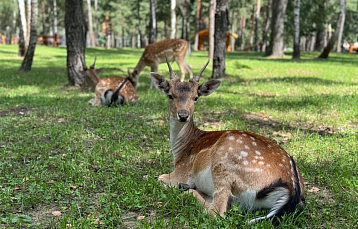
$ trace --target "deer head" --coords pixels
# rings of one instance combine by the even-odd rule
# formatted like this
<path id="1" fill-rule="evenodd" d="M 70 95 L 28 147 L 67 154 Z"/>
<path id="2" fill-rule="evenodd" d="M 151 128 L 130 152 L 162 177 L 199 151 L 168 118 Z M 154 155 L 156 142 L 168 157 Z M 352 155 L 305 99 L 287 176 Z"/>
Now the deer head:
<path id="1" fill-rule="evenodd" d="M 98 74 L 99 74 L 106 68 L 95 69 L 96 58 L 95 56 L 94 63 L 90 66 L 89 70 L 87 66 L 85 66 L 83 71 L 79 72 L 84 76 L 86 84 L 94 90 L 96 85 L 97 85 L 100 79 L 99 80 Z"/>
<path id="2" fill-rule="evenodd" d="M 216 80 L 212 80 L 199 85 L 199 81 L 202 74 L 209 62 L 209 59 L 208 61 L 197 75 L 188 82 L 181 82 L 178 76 L 172 69 L 167 58 L 167 63 L 170 73 L 170 81 L 165 80 L 162 76 L 154 72 L 150 72 L 151 79 L 156 88 L 160 91 L 164 93 L 168 96 L 169 104 L 169 109 L 171 117 L 176 117 L 179 122 L 185 122 L 189 121 L 192 117 L 195 108 L 195 104 L 198 98 L 202 96 L 208 96 L 218 88 L 221 82 L 222 81 Z"/>

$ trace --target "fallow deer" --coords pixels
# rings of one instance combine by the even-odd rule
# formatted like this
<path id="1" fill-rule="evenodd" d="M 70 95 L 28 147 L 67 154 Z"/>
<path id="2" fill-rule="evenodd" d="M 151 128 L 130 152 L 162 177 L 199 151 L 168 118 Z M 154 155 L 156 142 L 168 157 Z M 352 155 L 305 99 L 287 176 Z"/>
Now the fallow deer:
<path id="1" fill-rule="evenodd" d="M 133 86 L 134 83 L 132 78 L 129 75 L 126 79 L 118 76 L 112 76 L 114 77 L 100 79 L 97 74 L 101 73 L 105 68 L 95 69 L 95 65 L 96 59 L 89 69 L 85 67 L 82 73 L 88 86 L 95 90 L 95 98 L 91 99 L 88 103 L 95 106 L 104 105 L 110 106 L 113 104 L 131 104 L 137 101 L 138 99 L 135 88 Z"/>
<path id="2" fill-rule="evenodd" d="M 186 56 L 189 49 L 189 45 L 187 41 L 180 39 L 164 39 L 166 40 L 159 41 L 148 45 L 145 49 L 137 65 L 132 72 L 128 68 L 128 74 L 135 80 L 136 84 L 139 80 L 139 76 L 141 71 L 147 66 L 151 66 L 151 72 L 158 72 L 158 65 L 165 62 L 165 58 L 167 57 L 169 61 L 175 61 L 178 63 L 181 73 L 181 81 L 184 81 L 186 71 L 188 71 L 191 79 L 193 76 L 193 74 L 190 66 L 186 62 Z M 136 89 L 137 84 L 133 85 Z M 150 87 L 152 89 L 152 82 Z"/>
<path id="3" fill-rule="evenodd" d="M 189 186 L 188 192 L 193 194 L 210 214 L 225 217 L 224 212 L 234 204 L 239 203 L 239 208 L 246 208 L 250 210 L 264 208 L 269 209 L 269 213 L 265 216 L 253 219 L 249 223 L 255 222 L 267 218 L 278 217 L 287 212 L 293 212 L 298 203 L 304 199 L 304 186 L 303 179 L 293 158 L 274 142 L 262 136 L 241 130 L 203 131 L 196 127 L 193 120 L 193 114 L 196 102 L 199 97 L 208 96 L 218 88 L 222 81 L 212 80 L 199 85 L 199 80 L 209 61 L 208 61 L 199 73 L 187 82 L 181 82 L 167 61 L 170 74 L 170 82 L 166 81 L 162 76 L 156 73 L 150 73 L 151 79 L 158 90 L 166 94 L 168 98 L 170 122 L 170 139 L 171 147 L 174 158 L 174 171 L 169 174 L 160 175 L 158 180 L 170 186 Z"/>

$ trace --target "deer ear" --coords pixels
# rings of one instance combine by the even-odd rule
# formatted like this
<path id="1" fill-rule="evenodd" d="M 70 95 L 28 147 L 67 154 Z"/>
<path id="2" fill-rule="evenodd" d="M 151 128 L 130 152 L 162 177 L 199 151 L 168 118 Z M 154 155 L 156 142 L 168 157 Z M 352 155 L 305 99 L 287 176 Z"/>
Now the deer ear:
<path id="1" fill-rule="evenodd" d="M 102 68 L 94 70 L 96 71 L 97 75 L 100 74 L 104 69 L 105 71 L 105 68 Z"/>
<path id="2" fill-rule="evenodd" d="M 220 80 L 213 80 L 206 82 L 199 86 L 198 91 L 198 95 L 201 96 L 207 96 L 211 94 L 213 92 L 220 86 L 221 82 Z"/>
<path id="3" fill-rule="evenodd" d="M 167 81 L 160 75 L 154 72 L 150 72 L 151 81 L 152 81 L 155 86 L 158 90 L 167 94 L 169 93 L 169 85 L 168 81 Z"/>

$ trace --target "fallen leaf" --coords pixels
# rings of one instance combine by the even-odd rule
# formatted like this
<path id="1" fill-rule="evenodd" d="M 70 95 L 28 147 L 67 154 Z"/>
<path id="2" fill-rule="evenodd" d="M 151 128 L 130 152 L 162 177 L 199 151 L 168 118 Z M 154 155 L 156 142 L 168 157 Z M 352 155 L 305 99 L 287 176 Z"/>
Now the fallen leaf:
<path id="1" fill-rule="evenodd" d="M 73 185 L 70 185 L 70 190 L 75 190 L 77 187 Z"/>
<path id="2" fill-rule="evenodd" d="M 52 211 L 52 215 L 55 216 L 61 216 L 61 211 Z"/>
<path id="3" fill-rule="evenodd" d="M 138 220 L 142 220 L 146 217 L 144 216 L 137 216 L 136 220 L 137 219 Z"/>
<path id="4" fill-rule="evenodd" d="M 21 186 L 15 186 L 14 190 L 21 190 Z"/>
<path id="5" fill-rule="evenodd" d="M 315 193 L 319 191 L 320 191 L 320 189 L 316 187 L 312 187 L 312 188 L 307 191 L 307 192 L 311 193 Z"/>
<path id="6" fill-rule="evenodd" d="M 58 123 L 61 123 L 65 121 L 64 118 L 60 118 L 59 120 L 58 118 Z"/>
<path id="7" fill-rule="evenodd" d="M 105 224 L 97 218 L 93 223 L 96 224 Z"/>

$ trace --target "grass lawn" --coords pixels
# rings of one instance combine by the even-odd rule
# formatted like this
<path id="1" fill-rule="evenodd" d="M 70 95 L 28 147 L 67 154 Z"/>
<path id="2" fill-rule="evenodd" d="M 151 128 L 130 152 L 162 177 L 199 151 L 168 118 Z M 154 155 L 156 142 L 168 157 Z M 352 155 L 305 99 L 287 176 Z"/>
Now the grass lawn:
<path id="1" fill-rule="evenodd" d="M 275 228 L 269 221 L 248 225 L 246 220 L 265 215 L 266 211 L 244 212 L 235 208 L 228 212 L 226 219 L 214 218 L 205 213 L 195 198 L 174 188 L 165 188 L 157 182 L 158 175 L 172 171 L 173 165 L 169 139 L 169 124 L 167 110 L 167 98 L 156 90 L 149 90 L 149 67 L 142 72 L 138 88 L 139 101 L 135 105 L 117 108 L 93 107 L 87 103 L 95 94 L 67 86 L 66 63 L 66 49 L 37 46 L 32 71 L 27 74 L 17 74 L 22 59 L 17 56 L 17 46 L 0 46 L 0 228 L 17 228 L 21 227 L 44 228 L 234 228 Z M 195 119 L 198 126 L 206 130 L 240 129 L 260 134 L 275 140 L 294 157 L 306 182 L 306 202 L 304 210 L 283 217 L 279 228 L 358 228 L 358 55 L 346 53 L 341 54 L 331 53 L 328 61 L 314 60 L 320 53 L 303 53 L 302 61 L 291 61 L 289 57 L 279 60 L 263 58 L 261 53 L 247 52 L 227 52 L 227 76 L 217 91 L 208 97 L 199 99 L 196 108 Z M 91 65 L 97 55 L 96 68 L 107 67 L 100 77 L 123 74 L 115 68 L 133 69 L 143 50 L 90 48 L 86 50 L 87 65 Z M 196 74 L 206 61 L 207 52 L 195 52 L 187 60 Z M 210 64 L 201 81 L 210 79 L 212 68 Z M 168 76 L 167 66 L 163 64 L 159 68 L 160 74 Z M 179 73 L 179 67 L 173 63 L 173 69 Z"/>

